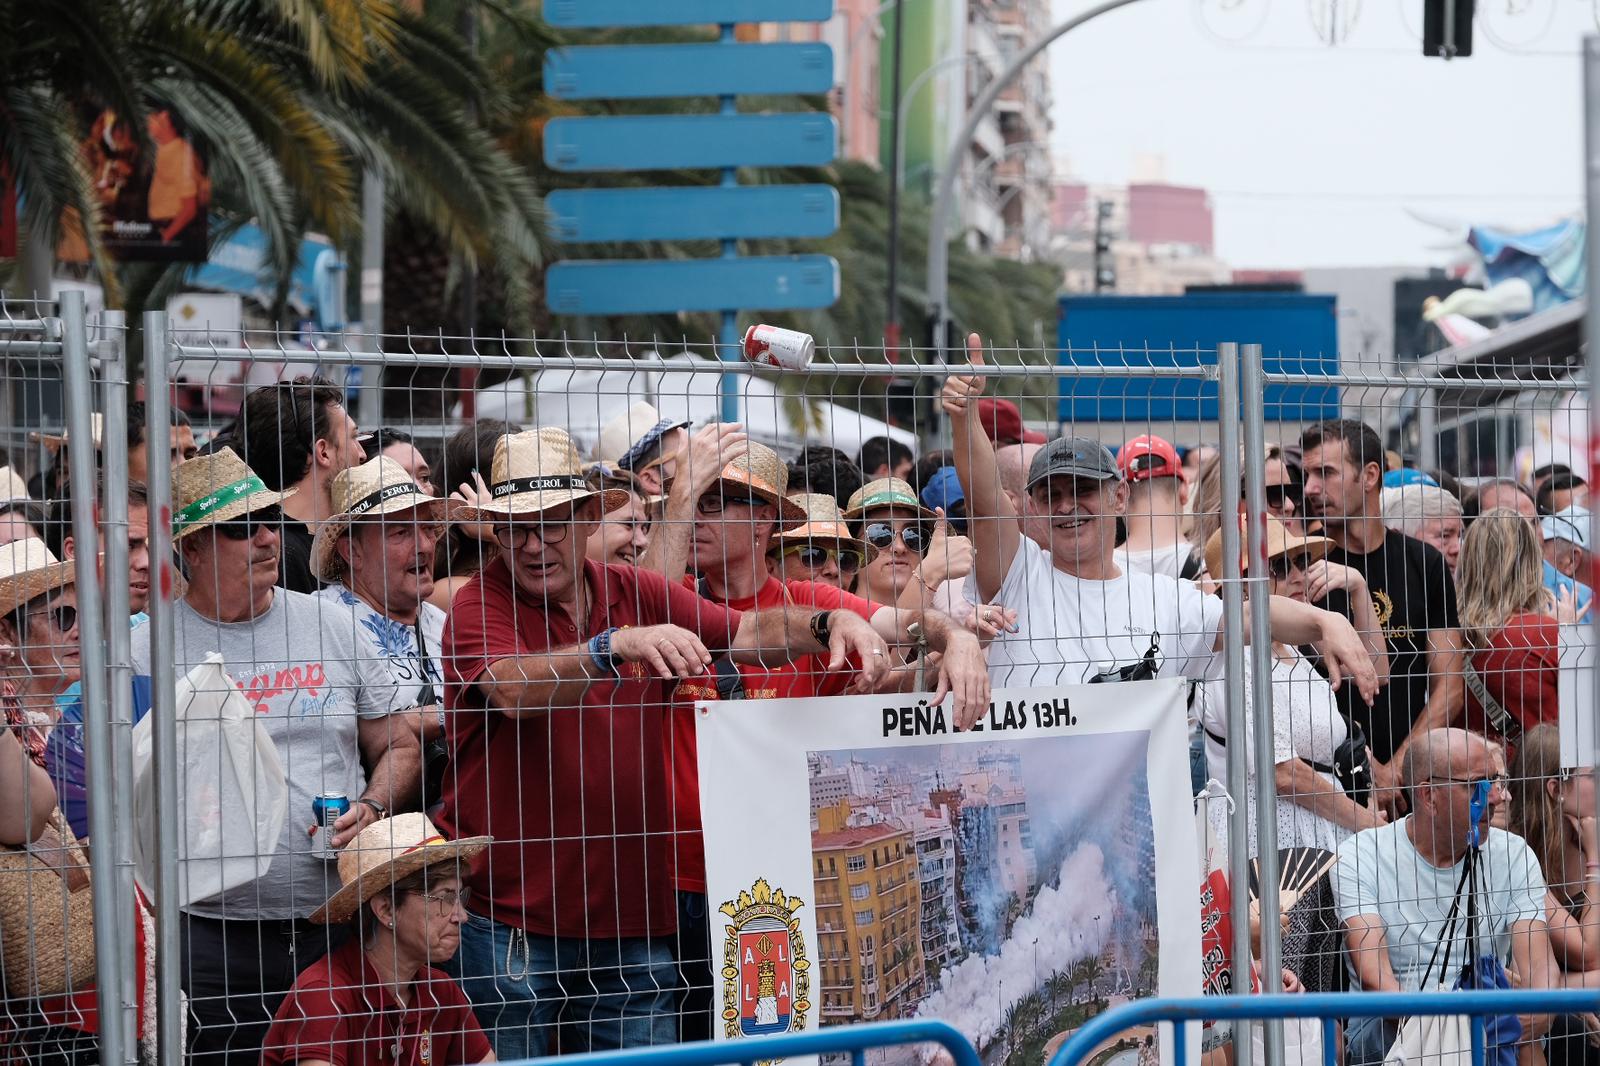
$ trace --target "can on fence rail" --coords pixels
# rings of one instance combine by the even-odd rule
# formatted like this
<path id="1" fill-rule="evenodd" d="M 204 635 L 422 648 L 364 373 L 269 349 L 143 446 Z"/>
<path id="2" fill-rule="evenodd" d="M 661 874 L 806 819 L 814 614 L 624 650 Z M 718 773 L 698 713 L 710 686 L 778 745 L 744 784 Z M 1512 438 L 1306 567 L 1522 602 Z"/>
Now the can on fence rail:
<path id="1" fill-rule="evenodd" d="M 313 854 L 325 861 L 333 861 L 338 857 L 338 850 L 332 845 L 334 823 L 351 809 L 351 802 L 343 792 L 326 792 L 315 798 L 312 804 L 312 813 L 316 830 L 312 843 Z"/>
<path id="2" fill-rule="evenodd" d="M 814 355 L 815 343 L 812 335 L 762 324 L 749 326 L 744 336 L 742 350 L 745 361 L 786 370 L 805 370 Z"/>

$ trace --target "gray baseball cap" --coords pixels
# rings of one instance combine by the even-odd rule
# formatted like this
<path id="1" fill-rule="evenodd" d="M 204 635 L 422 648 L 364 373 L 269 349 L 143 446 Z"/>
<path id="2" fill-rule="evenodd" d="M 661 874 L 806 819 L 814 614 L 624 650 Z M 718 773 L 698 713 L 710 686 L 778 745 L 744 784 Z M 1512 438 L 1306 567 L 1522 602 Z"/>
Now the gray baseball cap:
<path id="1" fill-rule="evenodd" d="M 1029 489 L 1041 481 L 1058 476 L 1076 477 L 1098 480 L 1120 479 L 1122 475 L 1110 450 L 1099 441 L 1082 437 L 1064 437 L 1049 442 L 1034 457 L 1029 468 L 1027 485 Z"/>

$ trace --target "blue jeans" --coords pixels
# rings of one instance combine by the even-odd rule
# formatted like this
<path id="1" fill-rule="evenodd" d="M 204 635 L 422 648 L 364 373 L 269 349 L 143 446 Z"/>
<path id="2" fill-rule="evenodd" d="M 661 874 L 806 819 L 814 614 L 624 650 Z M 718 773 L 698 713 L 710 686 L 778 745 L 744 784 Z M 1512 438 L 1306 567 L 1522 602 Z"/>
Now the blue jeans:
<path id="1" fill-rule="evenodd" d="M 1389 1049 L 1397 1038 L 1400 1020 L 1383 1018 L 1357 1018 L 1349 1020 L 1346 1027 L 1346 1066 L 1377 1066 L 1383 1062 Z"/>
<path id="2" fill-rule="evenodd" d="M 674 1009 L 680 986 L 670 938 L 557 938 L 531 934 L 470 912 L 461 930 L 461 945 L 454 969 L 500 1061 L 512 1061 L 552 1054 L 552 1034 L 561 1025 L 563 1054 L 672 1043 L 678 1038 Z"/>

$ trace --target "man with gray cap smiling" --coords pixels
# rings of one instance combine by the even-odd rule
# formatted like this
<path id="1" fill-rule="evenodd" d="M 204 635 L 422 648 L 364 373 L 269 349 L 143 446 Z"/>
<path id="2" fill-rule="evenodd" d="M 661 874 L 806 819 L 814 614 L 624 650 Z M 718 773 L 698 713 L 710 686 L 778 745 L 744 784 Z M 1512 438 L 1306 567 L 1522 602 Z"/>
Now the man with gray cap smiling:
<path id="1" fill-rule="evenodd" d="M 966 593 L 974 602 L 995 603 L 1018 611 L 1017 633 L 1003 634 L 988 649 L 994 685 L 1041 685 L 1160 676 L 1202 677 L 1214 673 L 1221 644 L 1222 600 L 1169 576 L 1123 571 L 1113 557 L 1119 518 L 1127 511 L 1128 487 L 1111 453 L 1098 440 L 1066 437 L 1046 444 L 1029 466 L 1023 507 L 1042 521 L 1043 545 L 1023 536 L 1014 506 L 1001 487 L 993 445 L 983 431 L 975 402 L 985 389 L 983 376 L 952 374 L 943 388 L 942 406 L 952 421 L 954 458 L 967 500 L 968 523 L 977 561 Z M 1347 677 L 1369 702 L 1378 686 L 1374 663 L 1353 627 L 1341 616 L 1280 597 L 1271 597 L 1269 606 L 1273 639 L 1292 645 L 1316 644 L 1329 665 L 1332 685 Z M 973 370 L 983 365 L 981 340 L 974 333 L 967 340 Z"/>

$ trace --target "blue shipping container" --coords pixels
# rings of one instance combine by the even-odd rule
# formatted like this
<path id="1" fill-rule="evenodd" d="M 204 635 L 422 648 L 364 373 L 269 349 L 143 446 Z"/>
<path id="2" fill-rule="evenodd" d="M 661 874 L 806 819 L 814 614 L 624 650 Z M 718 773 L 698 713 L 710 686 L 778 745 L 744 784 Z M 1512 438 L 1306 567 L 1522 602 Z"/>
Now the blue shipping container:
<path id="1" fill-rule="evenodd" d="M 1141 367 L 1215 365 L 1218 343 L 1261 344 L 1266 371 L 1318 375 L 1338 372 L 1336 301 L 1332 295 L 1273 292 L 1219 292 L 1156 297 L 1083 295 L 1061 297 L 1058 360 L 1062 365 L 1128 367 L 1133 376 L 1061 378 L 1059 417 L 1066 422 L 1214 421 L 1218 416 L 1218 384 L 1214 381 L 1134 376 Z M 1339 389 L 1333 385 L 1270 385 L 1265 392 L 1265 417 L 1270 421 L 1312 421 L 1340 417 Z"/>

